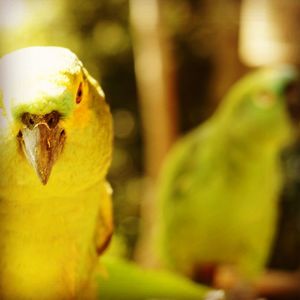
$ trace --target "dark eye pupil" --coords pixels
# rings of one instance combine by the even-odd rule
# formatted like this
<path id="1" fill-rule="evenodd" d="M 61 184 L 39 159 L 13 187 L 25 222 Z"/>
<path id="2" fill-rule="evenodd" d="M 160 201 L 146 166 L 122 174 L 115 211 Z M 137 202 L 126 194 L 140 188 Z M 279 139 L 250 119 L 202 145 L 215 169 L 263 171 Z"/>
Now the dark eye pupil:
<path id="1" fill-rule="evenodd" d="M 76 97 L 76 103 L 79 104 L 81 102 L 82 98 L 82 83 L 79 84 L 81 85 L 79 85 Z"/>

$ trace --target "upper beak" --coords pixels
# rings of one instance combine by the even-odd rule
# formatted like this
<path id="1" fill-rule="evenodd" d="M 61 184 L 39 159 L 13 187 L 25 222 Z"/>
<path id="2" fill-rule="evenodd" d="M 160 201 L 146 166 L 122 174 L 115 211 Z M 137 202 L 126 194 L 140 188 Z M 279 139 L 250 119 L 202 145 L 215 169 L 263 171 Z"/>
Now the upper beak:
<path id="1" fill-rule="evenodd" d="M 26 127 L 20 130 L 18 137 L 23 151 L 27 159 L 36 172 L 39 178 L 44 185 L 47 184 L 53 166 L 63 149 L 65 142 L 65 138 L 66 138 L 64 129 L 58 125 L 59 117 L 57 112 L 53 112 L 44 116 L 32 115 L 27 113 L 23 115 L 22 120 Z"/>

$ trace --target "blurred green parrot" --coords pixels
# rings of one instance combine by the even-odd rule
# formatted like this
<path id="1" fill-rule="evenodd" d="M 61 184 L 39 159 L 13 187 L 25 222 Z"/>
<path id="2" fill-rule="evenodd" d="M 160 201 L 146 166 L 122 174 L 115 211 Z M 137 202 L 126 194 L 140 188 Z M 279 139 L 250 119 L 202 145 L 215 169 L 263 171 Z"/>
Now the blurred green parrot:
<path id="1" fill-rule="evenodd" d="M 253 282 L 265 268 L 276 226 L 277 208 L 277 199 L 281 189 L 282 182 L 279 159 L 280 153 L 285 146 L 292 141 L 296 130 L 295 121 L 290 115 L 291 107 L 285 99 L 299 97 L 293 90 L 298 80 L 298 71 L 289 65 L 255 71 L 244 77 L 232 87 L 211 118 L 180 140 L 170 152 L 163 167 L 159 182 L 159 216 L 157 226 L 157 252 L 163 264 L 200 281 L 212 282 L 213 275 L 219 266 L 227 265 L 241 282 Z"/>
<path id="2" fill-rule="evenodd" d="M 106 178 L 111 159 L 112 147 L 112 124 L 110 111 L 104 100 L 104 95 L 98 84 L 88 73 L 75 54 L 65 48 L 55 47 L 31 47 L 15 51 L 1 58 L 0 63 L 0 248 L 0 298 L 5 300 L 18 299 L 26 300 L 107 299 L 202 299 L 210 289 L 196 285 L 182 278 L 162 273 L 151 274 L 123 261 L 116 261 L 106 258 L 103 265 L 98 258 L 108 245 L 113 231 L 111 196 L 111 190 Z"/>

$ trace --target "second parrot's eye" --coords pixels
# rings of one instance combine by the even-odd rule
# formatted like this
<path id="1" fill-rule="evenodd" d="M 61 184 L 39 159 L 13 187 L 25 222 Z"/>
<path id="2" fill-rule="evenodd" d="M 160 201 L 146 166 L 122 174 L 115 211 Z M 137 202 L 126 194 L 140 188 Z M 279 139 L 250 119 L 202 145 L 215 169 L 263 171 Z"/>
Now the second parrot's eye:
<path id="1" fill-rule="evenodd" d="M 80 83 L 80 84 L 77 91 L 76 99 L 76 103 L 79 104 L 81 102 L 82 98 L 82 93 L 83 95 L 82 90 L 82 83 Z"/>
<path id="2" fill-rule="evenodd" d="M 262 108 L 268 108 L 272 106 L 274 104 L 275 100 L 275 96 L 271 93 L 266 91 L 262 91 L 254 97 L 254 101 L 256 105 Z"/>

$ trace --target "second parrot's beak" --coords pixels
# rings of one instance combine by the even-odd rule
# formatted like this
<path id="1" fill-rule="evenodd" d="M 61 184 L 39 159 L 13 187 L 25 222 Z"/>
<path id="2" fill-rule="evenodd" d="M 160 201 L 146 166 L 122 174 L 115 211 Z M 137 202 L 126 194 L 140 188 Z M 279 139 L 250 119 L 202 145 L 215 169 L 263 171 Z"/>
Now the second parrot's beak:
<path id="1" fill-rule="evenodd" d="M 19 131 L 18 138 L 22 149 L 27 159 L 36 172 L 39 178 L 44 185 L 47 184 L 53 166 L 64 147 L 66 137 L 64 129 L 59 126 L 59 114 L 54 111 L 49 114 L 43 116 L 26 113 L 22 115 L 22 121 L 25 127 Z"/>

